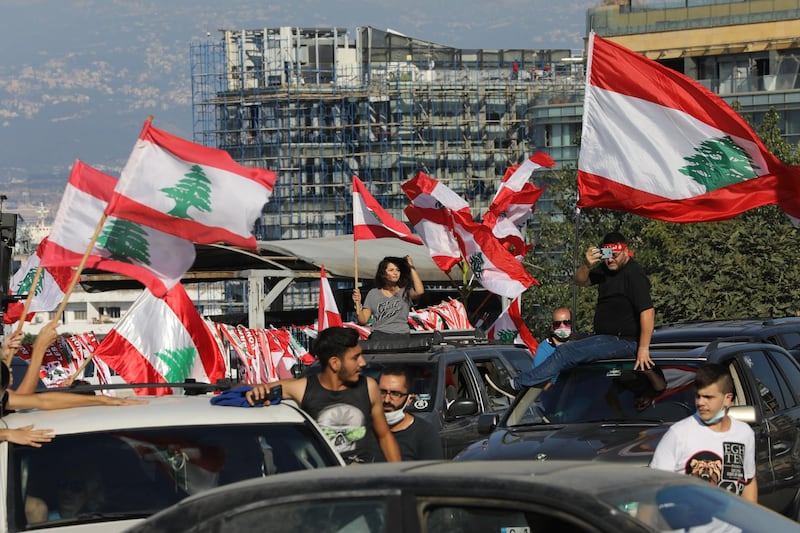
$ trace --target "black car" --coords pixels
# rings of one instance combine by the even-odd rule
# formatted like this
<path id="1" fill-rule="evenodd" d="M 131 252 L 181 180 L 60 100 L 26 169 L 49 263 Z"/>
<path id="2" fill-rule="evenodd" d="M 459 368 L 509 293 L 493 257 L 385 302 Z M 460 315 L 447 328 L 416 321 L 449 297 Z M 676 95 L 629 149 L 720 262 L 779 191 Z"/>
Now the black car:
<path id="1" fill-rule="evenodd" d="M 794 350 L 800 348 L 800 317 L 762 318 L 710 320 L 664 324 L 655 328 L 652 339 L 651 344 L 697 343 L 702 344 L 709 343 L 715 340 L 734 337 L 751 341 L 775 344 L 789 350 Z"/>
<path id="2" fill-rule="evenodd" d="M 543 461 L 567 459 L 647 465 L 659 441 L 670 425 L 695 412 L 694 370 L 706 361 L 728 365 L 734 378 L 736 397 L 728 414 L 751 424 L 755 432 L 757 447 L 756 459 L 760 503 L 795 519 L 800 516 L 800 364 L 784 349 L 773 344 L 721 341 L 690 349 L 680 345 L 651 345 L 651 356 L 666 377 L 667 389 L 656 396 L 641 380 L 641 374 L 633 371 L 634 359 L 609 359 L 583 364 L 561 373 L 548 389 L 530 388 L 520 393 L 509 410 L 502 416 L 491 415 L 482 417 L 479 428 L 489 437 L 475 443 L 458 455 L 456 461 L 522 459 Z"/>
<path id="3" fill-rule="evenodd" d="M 412 378 L 411 389 L 416 398 L 407 411 L 430 422 L 439 432 L 443 442 L 445 457 L 450 458 L 467 446 L 482 437 L 478 432 L 478 416 L 487 413 L 499 413 L 508 408 L 514 396 L 511 392 L 510 380 L 532 366 L 532 355 L 526 348 L 507 344 L 490 344 L 470 330 L 466 332 L 451 331 L 434 335 L 414 335 L 411 342 L 373 341 L 361 342 L 367 366 L 365 373 L 377 379 L 382 369 L 388 366 L 401 366 L 407 369 Z"/>
<path id="4" fill-rule="evenodd" d="M 643 468 L 569 462 L 508 462 L 491 463 L 419 462 L 362 465 L 340 469 L 324 469 L 309 473 L 280 474 L 269 478 L 242 482 L 189 498 L 133 527 L 130 532 L 164 532 L 261 531 L 271 526 L 279 531 L 374 532 L 396 533 L 437 532 L 614 532 L 691 531 L 787 532 L 800 530 L 798 525 L 777 514 L 694 478 Z"/>

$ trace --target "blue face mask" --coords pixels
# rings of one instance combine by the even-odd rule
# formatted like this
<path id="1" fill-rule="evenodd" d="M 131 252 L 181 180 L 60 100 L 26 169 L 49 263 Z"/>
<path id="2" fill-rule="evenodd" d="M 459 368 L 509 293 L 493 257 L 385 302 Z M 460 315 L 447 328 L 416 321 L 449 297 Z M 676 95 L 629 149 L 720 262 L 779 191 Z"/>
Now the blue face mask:
<path id="1" fill-rule="evenodd" d="M 700 417 L 699 411 L 696 413 L 698 418 L 707 426 L 713 425 L 717 423 L 723 419 L 726 414 L 726 409 L 724 406 L 716 415 L 709 420 L 705 420 Z"/>

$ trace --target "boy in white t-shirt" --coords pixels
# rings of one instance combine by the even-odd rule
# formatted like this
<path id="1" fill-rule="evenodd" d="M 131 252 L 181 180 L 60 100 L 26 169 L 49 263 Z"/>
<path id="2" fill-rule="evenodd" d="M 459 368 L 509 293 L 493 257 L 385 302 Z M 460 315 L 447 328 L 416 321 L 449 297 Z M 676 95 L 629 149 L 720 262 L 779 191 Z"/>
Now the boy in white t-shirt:
<path id="1" fill-rule="evenodd" d="M 734 395 L 733 382 L 729 369 L 723 365 L 710 363 L 698 368 L 695 377 L 697 413 L 672 425 L 656 448 L 650 467 L 656 469 L 693 475 L 739 495 L 756 504 L 758 495 L 755 464 L 755 441 L 753 429 L 748 424 L 727 416 L 727 410 L 733 402 Z"/>

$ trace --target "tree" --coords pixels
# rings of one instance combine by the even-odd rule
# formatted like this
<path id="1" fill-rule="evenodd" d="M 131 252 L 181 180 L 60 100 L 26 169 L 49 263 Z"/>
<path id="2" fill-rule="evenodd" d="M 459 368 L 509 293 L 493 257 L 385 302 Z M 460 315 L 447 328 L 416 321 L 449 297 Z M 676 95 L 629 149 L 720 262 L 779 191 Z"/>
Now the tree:
<path id="1" fill-rule="evenodd" d="M 161 189 L 167 196 L 175 201 L 176 206 L 167 213 L 173 216 L 190 220 L 192 219 L 188 214 L 188 208 L 193 207 L 201 211 L 211 212 L 211 204 L 210 200 L 211 190 L 210 186 L 211 182 L 206 176 L 201 166 L 197 165 L 193 165 L 188 173 L 184 175 L 184 179 L 179 180 L 175 186 Z"/>
<path id="2" fill-rule="evenodd" d="M 149 249 L 149 243 L 146 230 L 140 225 L 130 221 L 121 219 L 112 219 L 104 228 L 97 240 L 97 247 L 108 252 L 111 259 L 130 263 L 136 261 L 145 264 L 150 264 Z"/>
<path id="3" fill-rule="evenodd" d="M 636 258 L 650 277 L 657 323 L 719 318 L 770 317 L 800 314 L 800 262 L 796 259 L 800 246 L 800 233 L 777 206 L 767 206 L 751 210 L 727 221 L 692 224 L 668 223 L 605 209 L 583 209 L 578 220 L 578 245 L 576 249 L 576 170 L 572 166 L 550 173 L 547 197 L 553 201 L 552 212 L 538 207 L 534 214 L 531 235 L 534 245 L 525 260 L 528 267 L 541 283 L 540 287 L 527 291 L 523 303 L 523 315 L 536 338 L 547 335 L 552 309 L 561 306 L 573 307 L 573 274 L 588 246 L 597 244 L 605 233 L 619 229 L 627 238 Z M 777 112 L 771 108 L 757 130 L 767 148 L 786 163 L 799 164 L 798 147 L 790 145 L 781 137 Z M 576 319 L 575 329 L 590 332 L 596 293 L 595 289 L 581 289 L 576 291 L 573 313 Z"/>

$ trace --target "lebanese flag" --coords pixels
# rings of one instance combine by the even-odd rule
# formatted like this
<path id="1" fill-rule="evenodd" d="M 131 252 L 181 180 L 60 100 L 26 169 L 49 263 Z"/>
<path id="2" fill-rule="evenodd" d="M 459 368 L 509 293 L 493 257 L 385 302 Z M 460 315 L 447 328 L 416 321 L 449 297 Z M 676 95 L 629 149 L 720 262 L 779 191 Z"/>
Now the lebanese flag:
<path id="1" fill-rule="evenodd" d="M 777 204 L 790 216 L 800 219 L 800 168 L 784 164 L 768 151 L 751 127 L 719 97 L 696 82 L 683 75 L 592 33 L 589 42 L 582 136 L 578 167 L 579 208 L 594 207 L 622 210 L 665 221 L 689 223 L 729 219 L 747 210 L 769 204 Z"/>
<path id="2" fill-rule="evenodd" d="M 327 278 L 324 265 L 321 265 L 320 278 L 319 308 L 318 317 L 318 332 L 330 327 L 339 327 L 344 325 L 340 314 L 330 285 Z"/>
<path id="3" fill-rule="evenodd" d="M 520 259 L 527 253 L 530 248 L 526 243 L 523 235 L 518 227 L 508 218 L 504 215 L 498 216 L 491 211 L 487 211 L 483 218 L 482 224 L 491 229 L 492 233 L 498 240 L 504 248 L 510 252 L 515 258 Z"/>
<path id="4" fill-rule="evenodd" d="M 524 343 L 533 355 L 539 344 L 530 331 L 521 316 L 521 301 L 519 297 L 509 303 L 508 307 L 503 311 L 489 328 L 486 334 L 488 339 L 497 341 L 504 344 L 519 343 Z"/>
<path id="5" fill-rule="evenodd" d="M 63 300 L 74 273 L 73 269 L 68 267 L 46 267 L 41 264 L 41 258 L 48 241 L 46 237 L 38 246 L 35 253 L 30 256 L 26 260 L 10 279 L 9 286 L 9 292 L 13 295 L 28 295 L 33 289 L 33 295 L 25 320 L 30 321 L 36 312 L 54 311 Z M 21 319 L 24 308 L 24 301 L 10 303 L 3 317 L 3 323 L 8 324 L 13 324 Z M 41 266 L 42 270 L 36 287 L 32 287 L 36 272 Z"/>
<path id="6" fill-rule="evenodd" d="M 192 242 L 131 221 L 109 216 L 105 222 L 84 267 L 124 274 L 140 282 L 157 297 L 163 297 L 191 267 L 195 259 L 195 249 Z M 43 252 L 41 261 L 44 266 L 78 266 L 90 243 L 109 201 L 113 195 L 117 180 L 78 160 L 74 164 L 48 239 L 49 243 Z"/>
<path id="7" fill-rule="evenodd" d="M 103 340 L 94 355 L 99 357 L 128 383 L 159 383 L 182 382 L 191 377 L 198 382 L 213 383 L 224 377 L 225 365 L 222 353 L 208 328 L 181 284 L 176 284 L 161 300 L 145 289 L 126 314 Z M 172 394 L 171 388 L 145 389 L 136 389 L 136 394 Z"/>
<path id="8" fill-rule="evenodd" d="M 423 241 L 417 236 L 412 234 L 405 224 L 393 218 L 377 201 L 369 192 L 358 177 L 353 176 L 352 192 L 353 196 L 353 226 L 354 240 L 365 240 L 381 238 L 397 238 L 407 242 L 422 245 Z"/>
<path id="9" fill-rule="evenodd" d="M 401 185 L 401 188 L 414 206 L 422 208 L 440 208 L 444 207 L 453 211 L 462 211 L 470 214 L 470 208 L 468 202 L 462 198 L 448 187 L 442 184 L 437 180 L 419 171 L 414 177 Z"/>
<path id="10" fill-rule="evenodd" d="M 491 203 L 487 212 L 493 213 L 497 216 L 503 216 L 511 221 L 515 226 L 520 227 L 526 222 L 535 209 L 535 204 L 538 200 L 544 191 L 545 187 L 540 188 L 527 182 L 519 191 L 512 191 L 509 189 Z"/>
<path id="11" fill-rule="evenodd" d="M 547 154 L 543 152 L 537 152 L 529 158 L 519 165 L 508 167 L 506 171 L 500 187 L 498 189 L 492 201 L 492 205 L 505 203 L 504 198 L 522 190 L 535 170 L 546 167 L 551 167 L 555 166 L 554 160 Z"/>
<path id="12" fill-rule="evenodd" d="M 433 261 L 443 272 L 447 273 L 458 263 L 462 261 L 460 248 L 451 228 L 452 226 L 451 217 L 446 209 L 422 208 L 410 204 L 403 211 L 426 246 Z"/>
<path id="13" fill-rule="evenodd" d="M 252 233 L 253 226 L 271 195 L 277 174 L 269 170 L 242 166 L 236 163 L 227 152 L 193 143 L 159 130 L 148 119 L 121 174 L 106 211 L 108 215 L 140 223 L 196 243 L 206 244 L 223 243 L 253 250 L 257 249 L 256 240 Z"/>
<path id="14" fill-rule="evenodd" d="M 483 287 L 493 293 L 511 298 L 516 298 L 532 284 L 540 285 L 538 281 L 528 274 L 520 262 L 507 250 L 503 246 L 491 232 L 489 228 L 472 220 L 468 213 L 461 212 L 452 212 L 454 230 L 460 246 L 462 256 L 466 259 L 476 278 Z"/>

